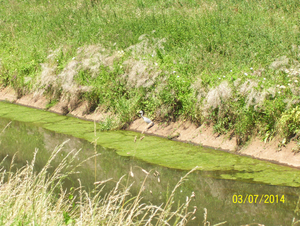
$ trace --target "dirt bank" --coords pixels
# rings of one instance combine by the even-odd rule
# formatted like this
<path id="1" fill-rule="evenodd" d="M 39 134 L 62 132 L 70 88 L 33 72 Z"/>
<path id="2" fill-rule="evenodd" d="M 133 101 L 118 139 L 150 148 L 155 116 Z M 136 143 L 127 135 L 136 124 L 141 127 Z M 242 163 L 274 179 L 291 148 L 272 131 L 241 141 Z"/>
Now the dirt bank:
<path id="1" fill-rule="evenodd" d="M 157 123 L 147 131 L 147 134 L 156 135 L 166 137 L 174 137 L 177 141 L 189 142 L 237 153 L 239 154 L 248 155 L 257 158 L 271 161 L 296 167 L 300 167 L 300 154 L 296 154 L 291 150 L 297 146 L 296 141 L 292 141 L 278 151 L 279 139 L 274 138 L 272 141 L 265 143 L 259 138 L 253 138 L 248 144 L 236 151 L 237 149 L 236 141 L 235 137 L 231 138 L 223 135 L 214 134 L 212 126 L 202 125 L 198 127 L 190 122 L 186 121 L 179 121 L 177 122 L 168 124 L 164 123 Z M 10 88 L 0 89 L 0 101 L 7 101 L 23 105 L 42 109 L 46 109 L 46 105 L 50 102 L 45 97 L 32 94 L 26 95 L 18 99 L 15 91 Z M 68 114 L 88 120 L 102 121 L 108 115 L 103 113 L 96 111 L 91 114 L 86 114 L 87 104 L 86 102 L 82 102 Z M 136 119 L 127 129 L 142 132 L 146 127 L 145 122 L 141 119 Z M 62 114 L 64 113 L 64 109 L 69 107 L 70 103 L 64 102 L 59 102 L 48 110 L 50 111 Z"/>

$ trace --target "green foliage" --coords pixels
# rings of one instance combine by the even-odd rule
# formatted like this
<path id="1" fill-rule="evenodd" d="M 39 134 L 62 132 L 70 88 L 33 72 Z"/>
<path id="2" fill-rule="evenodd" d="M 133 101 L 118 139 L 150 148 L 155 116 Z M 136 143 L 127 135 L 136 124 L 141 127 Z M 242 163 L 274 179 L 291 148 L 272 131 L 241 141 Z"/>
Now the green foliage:
<path id="1" fill-rule="evenodd" d="M 115 128 L 116 126 L 112 118 L 111 117 L 107 117 L 104 121 L 100 122 L 99 123 L 100 128 L 98 129 L 101 131 L 108 131 Z"/>
<path id="2" fill-rule="evenodd" d="M 236 137 L 237 137 L 237 144 L 239 145 L 243 144 L 248 140 L 250 135 L 252 135 L 254 131 L 255 125 L 257 121 L 256 119 L 257 115 L 253 110 L 253 108 L 249 109 L 246 109 L 245 107 L 240 109 L 238 114 L 237 115 L 236 124 L 234 125 Z"/>
<path id="3" fill-rule="evenodd" d="M 60 101 L 57 99 L 52 99 L 46 106 L 46 107 L 44 108 L 49 109 L 58 103 Z"/>
<path id="4" fill-rule="evenodd" d="M 69 224 L 75 225 L 75 220 L 70 217 L 69 213 L 64 211 L 63 213 L 64 223 L 67 225 L 71 225 Z"/>
<path id="5" fill-rule="evenodd" d="M 121 127 L 125 126 L 136 117 L 136 113 L 140 108 L 158 120 L 175 120 L 180 117 L 200 123 L 206 120 L 213 122 L 215 131 L 221 133 L 232 131 L 238 136 L 247 137 L 254 128 L 260 128 L 262 136 L 275 133 L 278 120 L 287 107 L 286 100 L 298 98 L 296 91 L 299 87 L 293 76 L 283 70 L 269 69 L 269 65 L 280 56 L 286 56 L 290 63 L 285 68 L 290 69 L 292 63 L 299 64 L 299 2 L 295 0 L 284 1 L 280 0 L 270 1 L 223 1 L 205 0 L 159 1 L 155 0 L 103 1 L 84 0 L 80 2 L 60 1 L 56 0 L 48 2 L 38 1 L 12 1 L 4 0 L 0 9 L 0 86 L 13 86 L 20 96 L 34 87 L 34 83 L 41 72 L 41 62 L 56 66 L 56 74 L 60 73 L 76 54 L 79 47 L 100 44 L 110 53 L 122 50 L 125 54 L 109 66 L 102 65 L 97 75 L 83 66 L 75 78 L 78 85 L 92 87 L 91 91 L 79 95 L 90 103 L 88 111 L 94 111 L 98 106 L 117 115 Z M 123 63 L 131 59 L 155 63 L 161 72 L 151 86 L 139 87 L 130 86 L 124 74 L 128 72 Z M 191 86 L 201 78 L 203 91 L 207 93 L 226 79 L 232 87 L 233 97 L 225 101 L 217 108 L 206 110 L 205 105 L 205 94 L 199 100 Z M 256 92 L 283 85 L 288 87 L 273 95 L 268 95 L 263 103 L 254 107 L 246 101 L 251 92 L 244 94 L 239 93 L 240 86 L 233 85 L 239 78 L 243 84 L 248 78 L 257 83 Z M 143 33 L 150 37 L 145 43 L 149 44 L 135 54 L 125 50 L 130 46 L 143 43 L 139 38 Z M 49 85 L 45 92 L 53 99 L 58 99 L 63 91 L 59 88 Z M 295 133 L 295 128 L 283 129 L 283 133 L 291 135 Z M 55 50 L 59 50 L 54 59 L 49 60 L 48 56 Z M 104 130 L 111 127 L 111 123 L 107 122 L 103 125 Z M 159 45 L 156 40 L 166 40 Z M 207 110 L 207 118 L 202 115 Z M 49 107 L 55 102 L 51 101 Z"/>
<path id="6" fill-rule="evenodd" d="M 286 111 L 283 113 L 279 121 L 279 125 L 282 135 L 288 138 L 289 138 L 299 133 L 300 129 L 300 107 L 298 106 L 296 106 L 296 107 Z"/>

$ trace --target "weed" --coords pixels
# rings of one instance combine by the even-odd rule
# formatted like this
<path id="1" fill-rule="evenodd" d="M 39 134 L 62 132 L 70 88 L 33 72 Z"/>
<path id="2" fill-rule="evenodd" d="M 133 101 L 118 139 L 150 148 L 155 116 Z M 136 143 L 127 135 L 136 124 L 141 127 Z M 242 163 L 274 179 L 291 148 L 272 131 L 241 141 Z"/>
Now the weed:
<path id="1" fill-rule="evenodd" d="M 219 2 L 203 1 L 160 2 L 155 0 L 143 1 L 135 1 L 131 0 L 117 4 L 110 2 L 83 0 L 76 3 L 53 1 L 49 2 L 27 1 L 13 1 L 3 0 L 0 12 L 0 32 L 1 36 L 0 51 L 0 86 L 12 86 L 17 92 L 19 97 L 29 92 L 43 93 L 51 99 L 78 100 L 83 99 L 89 102 L 88 112 L 95 110 L 98 106 L 119 116 L 119 128 L 125 127 L 134 119 L 138 109 L 144 109 L 156 119 L 168 121 L 180 118 L 189 119 L 198 124 L 208 121 L 213 122 L 216 131 L 226 133 L 230 130 L 235 130 L 236 135 L 248 137 L 249 130 L 256 128 L 263 137 L 281 132 L 291 137 L 295 132 L 293 128 L 286 129 L 276 126 L 285 111 L 296 106 L 300 100 L 299 78 L 300 58 L 298 15 L 298 1 L 294 0 L 286 2 L 279 0 L 274 3 L 270 1 L 252 2 L 242 2 L 237 5 L 234 1 Z"/>
<path id="2" fill-rule="evenodd" d="M 79 188 L 71 188 L 68 193 L 63 186 L 63 182 L 65 178 L 74 173 L 78 166 L 73 166 L 74 161 L 77 157 L 78 151 L 72 151 L 65 157 L 58 162 L 58 165 L 50 175 L 49 170 L 59 155 L 64 144 L 63 143 L 53 151 L 49 159 L 43 168 L 38 172 L 34 171 L 36 157 L 38 153 L 35 151 L 33 160 L 14 172 L 10 170 L 8 172 L 1 168 L 1 191 L 0 196 L 1 204 L 1 223 L 5 225 L 18 224 L 30 224 L 32 223 L 40 225 L 104 225 L 169 225 L 169 223 L 176 225 L 186 225 L 193 217 L 196 211 L 190 211 L 188 210 L 191 199 L 195 194 L 191 194 L 184 203 L 172 210 L 174 201 L 175 192 L 196 168 L 187 173 L 178 183 L 173 190 L 168 198 L 166 203 L 158 206 L 151 204 L 142 203 L 142 198 L 143 188 L 150 173 L 142 169 L 146 176 L 137 195 L 131 198 L 131 185 L 125 187 L 121 187 L 124 176 L 120 178 L 113 189 L 108 194 L 102 194 L 103 187 L 108 180 L 95 182 L 96 188 L 92 195 L 84 190 L 79 179 Z M 11 163 L 13 166 L 15 157 L 14 156 Z M 134 177 L 132 171 L 130 175 Z"/>
<path id="3" fill-rule="evenodd" d="M 291 138 L 291 137 L 296 135 L 300 130 L 299 131 L 300 125 L 300 108 L 299 106 L 295 106 L 297 107 L 288 110 L 283 113 L 279 121 L 279 129 L 283 136 L 287 138 Z"/>

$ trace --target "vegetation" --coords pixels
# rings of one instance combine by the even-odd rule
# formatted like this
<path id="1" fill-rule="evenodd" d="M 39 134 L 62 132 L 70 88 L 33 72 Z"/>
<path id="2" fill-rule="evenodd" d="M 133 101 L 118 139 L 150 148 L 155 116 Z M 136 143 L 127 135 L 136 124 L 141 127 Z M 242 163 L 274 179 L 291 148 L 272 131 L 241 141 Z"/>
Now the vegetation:
<path id="1" fill-rule="evenodd" d="M 136 112 L 142 108 L 155 120 L 175 120 L 181 118 L 187 119 L 199 124 L 212 122 L 216 133 L 231 133 L 237 137 L 238 144 L 244 144 L 252 134 L 260 134 L 266 141 L 278 133 L 288 139 L 297 132 L 299 121 L 297 114 L 293 113 L 299 103 L 300 47 L 299 1 L 293 0 L 234 1 L 196 0 L 164 1 L 148 0 L 108 1 L 104 0 L 50 1 L 36 1 L 2 0 L 0 12 L 0 82 L 3 87 L 12 86 L 21 96 L 28 92 L 39 92 L 50 97 L 49 107 L 59 99 L 66 99 L 74 102 L 74 107 L 80 100 L 89 100 L 88 111 L 92 111 L 99 107 L 119 116 L 114 122 L 110 118 L 103 125 L 103 130 L 116 127 L 125 127 L 137 116 Z M 288 128 L 283 122 L 289 122 Z"/>
<path id="2" fill-rule="evenodd" d="M 78 152 L 73 151 L 63 158 L 55 169 L 51 169 L 52 164 L 60 155 L 63 144 L 54 150 L 48 161 L 42 169 L 37 173 L 35 169 L 36 150 L 32 162 L 19 169 L 13 169 L 14 157 L 9 171 L 4 170 L 2 166 L 0 173 L 1 178 L 0 183 L 0 198 L 1 202 L 0 207 L 1 212 L 0 221 L 1 225 L 110 225 L 171 225 L 186 225 L 189 221 L 193 220 L 196 210 L 188 206 L 194 194 L 187 198 L 186 202 L 175 207 L 175 211 L 173 205 L 174 194 L 176 190 L 193 170 L 180 180 L 173 190 L 165 203 L 159 206 L 143 203 L 143 189 L 141 188 L 138 194 L 134 197 L 130 192 L 131 186 L 123 187 L 122 184 L 124 176 L 117 182 L 115 187 L 109 194 L 102 194 L 102 189 L 107 181 L 95 182 L 95 191 L 91 194 L 85 191 L 79 179 L 79 188 L 66 189 L 63 183 L 65 178 L 71 174 L 76 172 L 78 166 L 74 167 L 72 164 L 77 156 Z M 142 186 L 143 188 L 147 175 Z M 205 223 L 208 223 L 205 218 Z M 4 159 L 1 164 L 6 160 Z M 130 174 L 134 176 L 132 172 Z"/>

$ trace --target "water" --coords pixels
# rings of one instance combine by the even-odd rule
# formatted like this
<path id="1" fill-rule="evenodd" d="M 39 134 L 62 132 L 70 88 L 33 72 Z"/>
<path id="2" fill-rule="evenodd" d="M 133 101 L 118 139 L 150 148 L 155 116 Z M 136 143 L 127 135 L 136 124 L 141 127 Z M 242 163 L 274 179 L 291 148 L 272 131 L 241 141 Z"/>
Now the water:
<path id="1" fill-rule="evenodd" d="M 266 225 L 290 225 L 294 216 L 298 220 L 297 212 L 295 212 L 300 191 L 298 187 L 277 186 L 243 181 L 221 179 L 220 175 L 235 175 L 242 172 L 231 171 L 223 172 L 222 170 L 212 171 L 198 171 L 194 172 L 189 176 L 187 181 L 177 190 L 175 197 L 177 202 L 183 203 L 188 195 L 189 197 L 193 191 L 196 196 L 191 202 L 191 207 L 196 206 L 198 210 L 196 216 L 197 218 L 189 225 L 202 225 L 204 208 L 208 209 L 208 220 L 212 224 L 227 221 L 227 225 L 243 225 L 253 223 L 258 223 Z M 153 172 L 156 170 L 160 173 L 160 184 L 155 176 L 151 173 L 145 185 L 145 189 L 143 193 L 144 202 L 149 203 L 159 204 L 166 201 L 169 194 L 181 177 L 185 175 L 188 171 L 170 169 L 156 165 L 149 164 L 132 157 L 123 157 L 119 155 L 114 150 L 103 148 L 97 145 L 97 153 L 100 153 L 96 160 L 96 180 L 99 181 L 111 178 L 114 180 L 108 183 L 104 192 L 109 191 L 120 177 L 132 170 L 134 174 L 134 178 L 126 176 L 122 183 L 124 185 L 134 182 L 134 185 L 131 191 L 133 195 L 137 193 L 145 177 L 145 175 L 141 169 Z M 44 129 L 33 124 L 14 121 L 11 124 L 0 137 L 0 145 L 1 159 L 8 154 L 8 161 L 17 151 L 16 160 L 16 167 L 20 167 L 32 159 L 35 148 L 39 148 L 35 169 L 37 170 L 43 166 L 56 146 L 67 140 L 70 140 L 65 144 L 61 158 L 74 149 L 82 149 L 78 158 L 78 162 L 87 158 L 94 154 L 94 147 L 90 142 Z M 78 181 L 79 178 L 87 190 L 92 190 L 95 179 L 94 165 L 94 159 L 90 159 L 79 168 L 80 174 L 74 174 L 64 183 L 67 188 L 79 186 Z M 243 197 L 251 195 L 258 195 L 257 203 L 238 203 L 235 195 L 243 195 Z M 273 195 L 275 199 L 272 203 L 264 203 L 267 198 L 259 204 L 259 201 L 262 195 Z M 0 126 L 1 130 L 11 121 L 0 117 Z M 284 195 L 284 203 L 280 200 Z M 9 167 L 9 160 L 6 166 Z"/>

